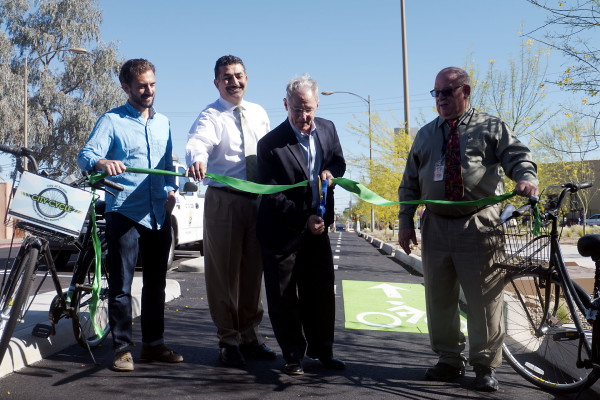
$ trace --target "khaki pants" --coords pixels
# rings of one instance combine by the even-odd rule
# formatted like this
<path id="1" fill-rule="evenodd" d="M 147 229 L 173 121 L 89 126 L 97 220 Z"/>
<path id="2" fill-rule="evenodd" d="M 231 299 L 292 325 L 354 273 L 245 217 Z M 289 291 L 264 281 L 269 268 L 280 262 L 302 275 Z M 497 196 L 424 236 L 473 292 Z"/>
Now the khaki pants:
<path id="1" fill-rule="evenodd" d="M 204 244 L 205 276 L 208 302 L 211 316 L 216 327 L 220 345 L 263 344 L 265 339 L 259 336 L 258 329 L 263 316 L 263 310 L 261 296 L 262 274 L 262 263 L 259 243 L 256 234 L 257 211 L 260 200 L 208 187 L 206 194 L 204 214 Z"/>
<path id="2" fill-rule="evenodd" d="M 491 206 L 472 216 L 452 219 L 436 215 L 429 211 L 424 212 L 422 234 L 422 259 L 424 272 L 427 314 L 431 346 L 439 356 L 439 361 L 458 367 L 464 366 L 466 360 L 462 353 L 465 347 L 465 338 L 460 330 L 459 309 L 459 284 L 462 288 L 467 302 L 467 327 L 469 338 L 469 365 L 479 364 L 496 368 L 501 365 L 501 348 L 504 338 L 504 327 L 502 321 L 502 300 L 503 280 L 500 272 L 491 268 L 492 262 L 492 252 L 482 231 L 499 223 L 499 206 Z"/>

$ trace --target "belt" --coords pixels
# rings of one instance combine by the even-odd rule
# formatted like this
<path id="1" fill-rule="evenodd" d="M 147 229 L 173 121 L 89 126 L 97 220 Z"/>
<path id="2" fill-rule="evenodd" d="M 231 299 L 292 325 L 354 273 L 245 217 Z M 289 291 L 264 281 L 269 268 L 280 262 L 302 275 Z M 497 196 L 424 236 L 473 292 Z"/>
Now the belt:
<path id="1" fill-rule="evenodd" d="M 494 206 L 492 205 L 488 205 L 484 206 L 478 207 L 475 210 L 469 213 L 455 216 L 443 215 L 433 212 L 428 208 L 426 209 L 433 214 L 434 214 L 439 217 L 447 219 L 455 219 L 468 218 L 473 216 L 483 210 L 489 207 Z"/>
<path id="2" fill-rule="evenodd" d="M 227 186 L 219 187 L 221 186 L 210 186 L 211 189 L 214 189 L 225 192 L 238 195 L 252 199 L 258 199 L 261 195 L 258 194 L 241 191 Z"/>

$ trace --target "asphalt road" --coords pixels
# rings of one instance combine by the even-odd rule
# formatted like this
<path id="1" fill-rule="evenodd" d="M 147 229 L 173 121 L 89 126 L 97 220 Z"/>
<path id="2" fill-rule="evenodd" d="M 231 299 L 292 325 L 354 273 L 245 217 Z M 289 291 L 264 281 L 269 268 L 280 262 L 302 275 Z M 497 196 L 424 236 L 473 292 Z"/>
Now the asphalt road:
<path id="1" fill-rule="evenodd" d="M 76 345 L 18 372 L 0 379 L 0 399 L 49 399 L 82 398 L 132 399 L 145 398 L 190 399 L 292 399 L 316 397 L 330 399 L 482 399 L 573 399 L 574 395 L 562 396 L 544 392 L 530 385 L 506 365 L 497 371 L 501 390 L 491 394 L 476 392 L 470 388 L 475 374 L 469 369 L 465 378 L 453 383 L 426 382 L 423 378 L 425 370 L 436 362 L 436 357 L 429 348 L 428 336 L 423 333 L 346 328 L 344 311 L 351 303 L 350 291 L 344 295 L 342 286 L 352 282 L 382 282 L 421 285 L 422 279 L 373 247 L 354 233 L 331 233 L 332 245 L 337 251 L 336 292 L 336 339 L 334 354 L 348 363 L 345 371 L 329 371 L 322 368 L 319 362 L 308 359 L 304 362 L 305 374 L 298 377 L 290 377 L 281 372 L 283 361 L 280 350 L 273 336 L 267 311 L 261 328 L 269 346 L 278 352 L 277 361 L 249 361 L 243 369 L 226 368 L 219 363 L 215 329 L 209 315 L 203 274 L 171 271 L 167 277 L 180 283 L 182 296 L 167 304 L 165 337 L 168 344 L 184 355 L 184 363 L 174 365 L 138 362 L 139 348 L 134 353 L 135 371 L 131 373 L 117 373 L 108 369 L 113 357 L 110 341 L 93 351 L 99 365 L 93 365 L 87 352 Z M 134 321 L 135 341 L 140 342 L 139 318 Z M 599 394 L 588 390 L 580 399 L 598 399 Z M 391 325 L 391 320 L 382 320 L 381 325 Z M 194 251 L 178 255 L 195 256 Z M 392 290 L 387 296 L 397 297 Z"/>

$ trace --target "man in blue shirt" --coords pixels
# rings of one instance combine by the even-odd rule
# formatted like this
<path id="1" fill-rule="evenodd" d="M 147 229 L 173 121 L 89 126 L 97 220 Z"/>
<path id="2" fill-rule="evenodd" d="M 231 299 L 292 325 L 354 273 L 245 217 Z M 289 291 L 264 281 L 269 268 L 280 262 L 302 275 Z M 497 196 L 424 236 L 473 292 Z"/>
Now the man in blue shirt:
<path id="1" fill-rule="evenodd" d="M 174 193 L 177 189 L 172 176 L 138 174 L 125 172 L 128 167 L 167 170 L 173 170 L 171 133 L 168 118 L 154 111 L 153 104 L 155 93 L 155 68 L 149 61 L 142 59 L 128 60 L 122 67 L 119 76 L 122 88 L 128 96 L 128 102 L 102 115 L 97 122 L 86 144 L 79 153 L 78 164 L 82 170 L 106 172 L 112 181 L 123 185 L 123 191 L 106 198 L 106 208 L 109 278 L 109 320 L 112 332 L 115 355 L 112 368 L 117 371 L 132 371 L 134 367 L 131 353 L 132 343 L 132 317 L 131 288 L 139 252 L 143 267 L 143 281 L 141 314 L 142 342 L 141 359 L 168 362 L 181 362 L 184 358 L 164 344 L 164 309 L 167 263 L 171 240 L 171 222 L 170 215 L 175 203 Z"/>

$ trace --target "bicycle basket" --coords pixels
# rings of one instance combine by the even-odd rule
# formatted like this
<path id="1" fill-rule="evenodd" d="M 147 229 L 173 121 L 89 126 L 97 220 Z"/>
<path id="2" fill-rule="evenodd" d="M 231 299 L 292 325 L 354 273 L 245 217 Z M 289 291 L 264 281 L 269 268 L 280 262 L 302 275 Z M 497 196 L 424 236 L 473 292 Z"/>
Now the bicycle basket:
<path id="1" fill-rule="evenodd" d="M 16 189 L 8 211 L 8 216 L 19 221 L 13 221 L 17 227 L 36 232 L 49 232 L 72 237 L 78 237 L 82 229 L 92 198 L 92 193 L 25 171 L 22 175 L 19 185 Z"/>
<path id="2" fill-rule="evenodd" d="M 549 260 L 550 250 L 550 245 L 549 226 L 547 221 L 542 221 L 542 225 L 538 235 L 533 235 L 534 223 L 533 212 L 528 212 L 519 217 L 512 217 L 506 221 L 499 224 L 485 233 L 487 237 L 488 243 L 493 253 L 493 259 L 495 267 L 518 272 L 529 269 L 535 269 L 541 267 L 547 266 Z"/>

